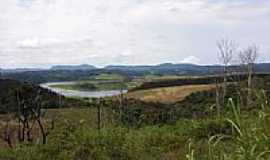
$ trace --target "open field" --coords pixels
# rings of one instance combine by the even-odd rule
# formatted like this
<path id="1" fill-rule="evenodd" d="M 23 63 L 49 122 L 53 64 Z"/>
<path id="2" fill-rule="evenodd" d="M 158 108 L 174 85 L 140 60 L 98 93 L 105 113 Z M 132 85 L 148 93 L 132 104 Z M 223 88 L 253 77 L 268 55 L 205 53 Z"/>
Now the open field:
<path id="1" fill-rule="evenodd" d="M 203 91 L 213 89 L 214 87 L 214 85 L 188 85 L 184 86 L 166 87 L 160 88 L 144 90 L 141 90 L 127 93 L 127 97 L 129 98 L 133 98 L 141 100 L 148 102 L 158 102 L 167 104 L 170 103 L 174 103 L 182 100 L 187 96 L 195 92 Z"/>
<path id="2" fill-rule="evenodd" d="M 92 80 L 90 79 L 95 80 L 104 80 L 102 81 L 107 80 L 116 80 L 120 81 L 123 80 L 123 76 L 122 76 L 118 74 L 106 74 L 102 73 L 104 74 L 100 74 L 93 76 L 92 76 L 88 79 Z"/>
<path id="3" fill-rule="evenodd" d="M 120 75 L 114 74 L 99 74 L 101 75 L 92 76 L 87 80 L 83 80 L 71 82 L 72 83 L 54 84 L 50 85 L 50 87 L 55 88 L 65 89 L 69 90 L 88 91 L 99 91 L 118 90 L 123 89 L 125 90 L 136 87 L 137 86 L 140 84 L 140 81 L 136 80 L 128 81 L 123 82 L 124 77 Z"/>
<path id="4" fill-rule="evenodd" d="M 168 81 L 175 81 L 183 79 L 188 79 L 199 78 L 197 77 L 191 76 L 193 77 L 168 75 L 164 76 L 154 75 L 149 75 L 137 77 L 132 79 L 128 81 L 123 81 L 124 77 L 120 75 L 114 74 L 102 74 L 98 75 L 92 76 L 88 80 L 84 80 L 76 81 L 69 83 L 65 83 L 54 84 L 50 85 L 50 87 L 70 90 L 87 91 L 99 91 L 118 90 L 122 89 L 127 90 L 131 90 L 145 83 L 152 82 L 158 83 L 162 83 Z M 169 94 L 174 94 L 172 92 L 176 92 L 175 94 L 178 94 L 180 88 L 176 88 L 176 91 L 175 91 L 171 88 L 169 89 L 162 89 L 163 92 L 159 93 L 161 94 L 166 93 L 168 90 Z M 181 83 L 179 84 L 174 84 L 174 86 L 169 86 L 172 87 L 180 85 L 181 85 Z M 157 93 L 158 90 L 153 91 Z M 190 89 L 195 89 L 191 87 Z M 188 90 L 188 88 L 185 89 Z M 155 87 L 158 88 L 160 87 Z"/>

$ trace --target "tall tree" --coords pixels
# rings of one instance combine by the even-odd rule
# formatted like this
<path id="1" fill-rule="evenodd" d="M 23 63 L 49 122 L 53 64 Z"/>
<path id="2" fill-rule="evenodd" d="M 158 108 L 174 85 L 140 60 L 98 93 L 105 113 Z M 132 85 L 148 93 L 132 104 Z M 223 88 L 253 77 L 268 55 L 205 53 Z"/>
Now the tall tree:
<path id="1" fill-rule="evenodd" d="M 235 54 L 236 48 L 237 48 L 235 43 L 233 41 L 226 39 L 222 39 L 217 43 L 218 51 L 218 55 L 219 59 L 223 66 L 223 70 L 222 74 L 223 80 L 223 85 L 222 102 L 224 106 L 225 98 L 225 97 L 227 93 L 227 81 L 228 71 L 228 67 L 232 60 L 234 52 Z"/>
<path id="2" fill-rule="evenodd" d="M 258 46 L 254 44 L 254 45 L 248 47 L 239 52 L 239 57 L 242 64 L 246 70 L 247 78 L 248 76 L 247 85 L 248 92 L 247 97 L 247 105 L 250 105 L 251 103 L 251 97 L 253 84 L 252 83 L 252 78 L 254 71 L 254 63 L 255 63 L 257 59 L 259 54 L 258 53 Z"/>
<path id="3" fill-rule="evenodd" d="M 19 128 L 18 129 L 18 138 L 20 142 L 24 142 L 26 140 L 31 143 L 33 139 L 32 134 L 35 124 L 37 124 L 39 128 L 42 135 L 42 144 L 46 144 L 48 134 L 50 133 L 48 129 L 46 132 L 45 124 L 42 121 L 42 116 L 45 112 L 42 112 L 42 103 L 41 90 L 35 91 L 31 91 L 25 88 L 21 88 L 17 90 L 16 95 L 17 104 L 18 109 L 17 113 L 18 123 Z M 51 131 L 53 128 L 53 121 L 52 124 Z"/>

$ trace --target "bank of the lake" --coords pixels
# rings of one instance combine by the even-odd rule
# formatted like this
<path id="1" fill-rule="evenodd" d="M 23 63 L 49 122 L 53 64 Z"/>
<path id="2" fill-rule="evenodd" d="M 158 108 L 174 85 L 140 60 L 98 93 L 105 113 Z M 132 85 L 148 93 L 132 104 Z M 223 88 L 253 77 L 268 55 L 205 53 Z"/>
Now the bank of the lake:
<path id="1" fill-rule="evenodd" d="M 57 87 L 52 87 L 55 86 L 64 86 L 73 85 L 77 83 L 78 82 L 51 82 L 49 83 L 44 83 L 39 85 L 42 87 L 48 89 L 61 95 L 68 97 L 72 97 L 89 98 L 98 98 L 114 96 L 121 94 L 122 91 L 123 93 L 127 92 L 127 90 L 123 90 L 121 91 L 120 89 L 108 90 L 104 90 L 88 91 L 72 90 L 72 89 Z"/>

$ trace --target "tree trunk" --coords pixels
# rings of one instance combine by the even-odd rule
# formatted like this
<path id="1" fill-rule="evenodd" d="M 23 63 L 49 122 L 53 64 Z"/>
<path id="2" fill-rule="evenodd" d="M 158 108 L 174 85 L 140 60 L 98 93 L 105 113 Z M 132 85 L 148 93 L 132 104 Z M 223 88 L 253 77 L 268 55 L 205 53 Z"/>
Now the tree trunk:
<path id="1" fill-rule="evenodd" d="M 250 104 L 251 106 L 251 102 L 252 90 L 252 76 L 253 72 L 252 68 L 252 64 L 248 64 L 248 89 L 247 102 L 247 106 L 250 107 L 251 107 Z"/>
<path id="2" fill-rule="evenodd" d="M 225 99 L 227 92 L 227 66 L 224 66 L 223 81 L 223 90 L 222 101 L 222 105 L 225 106 Z"/>
<path id="3" fill-rule="evenodd" d="M 22 132 L 21 125 L 21 121 L 22 120 L 18 119 L 18 130 L 17 135 L 19 142 L 22 142 Z"/>
<path id="4" fill-rule="evenodd" d="M 25 139 L 25 131 L 26 127 L 25 120 L 23 120 L 22 123 L 23 123 L 22 126 L 23 127 L 22 130 L 22 138 L 21 136 L 23 143 Z"/>
<path id="5" fill-rule="evenodd" d="M 122 114 L 123 110 L 123 90 L 121 87 L 120 93 L 119 106 L 119 114 L 120 122 L 122 122 L 122 118 L 124 118 L 122 116 L 123 112 Z"/>
<path id="6" fill-rule="evenodd" d="M 12 145 L 11 134 L 9 126 L 9 121 L 8 123 L 7 121 L 6 126 L 4 133 L 4 141 L 6 141 L 9 147 L 12 148 L 14 147 Z"/>
<path id="7" fill-rule="evenodd" d="M 220 119 L 220 90 L 217 79 L 216 82 L 216 105 L 218 118 Z"/>
<path id="8" fill-rule="evenodd" d="M 43 139 L 42 138 L 42 143 L 45 144 L 46 144 L 47 138 L 47 133 L 45 131 L 40 119 L 38 117 L 37 121 L 41 131 Z"/>
<path id="9" fill-rule="evenodd" d="M 99 103 L 97 107 L 98 111 L 98 115 L 97 113 L 98 119 L 98 130 L 102 129 L 101 128 L 101 103 L 99 99 Z"/>
<path id="10" fill-rule="evenodd" d="M 31 130 L 29 124 L 28 120 L 27 122 L 26 120 L 26 124 L 27 132 L 26 130 L 27 141 L 30 142 L 32 141 Z"/>

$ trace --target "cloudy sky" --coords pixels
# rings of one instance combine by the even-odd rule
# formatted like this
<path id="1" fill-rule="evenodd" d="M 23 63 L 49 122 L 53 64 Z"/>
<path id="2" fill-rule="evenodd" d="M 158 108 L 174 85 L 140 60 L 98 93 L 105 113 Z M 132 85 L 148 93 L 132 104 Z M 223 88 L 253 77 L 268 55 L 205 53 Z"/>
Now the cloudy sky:
<path id="1" fill-rule="evenodd" d="M 0 67 L 10 68 L 19 67 L 48 67 L 55 64 L 79 64 L 86 63 L 101 66 L 112 64 L 155 64 L 167 62 L 180 63 L 213 64 L 218 63 L 217 56 L 216 42 L 222 38 L 229 38 L 235 41 L 239 44 L 239 48 L 255 43 L 260 47 L 260 62 L 270 62 L 270 0 L 0 0 Z"/>

